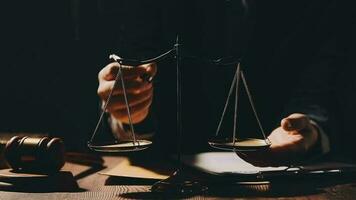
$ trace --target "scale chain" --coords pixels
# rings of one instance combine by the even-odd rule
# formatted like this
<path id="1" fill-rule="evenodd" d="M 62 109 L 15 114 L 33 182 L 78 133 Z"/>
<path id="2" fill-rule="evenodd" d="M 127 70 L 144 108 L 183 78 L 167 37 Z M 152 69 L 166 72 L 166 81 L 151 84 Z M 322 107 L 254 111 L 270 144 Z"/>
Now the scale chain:
<path id="1" fill-rule="evenodd" d="M 97 123 L 91 138 L 90 141 L 91 144 L 93 140 L 94 139 L 96 134 L 97 134 L 100 124 L 105 113 L 108 105 L 112 97 L 114 89 L 117 86 L 118 82 L 119 77 L 120 79 L 120 75 L 121 74 L 117 73 L 115 79 L 113 87 L 110 91 L 110 92 L 103 107 L 102 106 L 102 111 L 100 115 L 99 119 Z"/>
<path id="2" fill-rule="evenodd" d="M 241 74 L 240 63 L 238 63 L 237 66 L 236 75 L 235 98 L 235 102 L 234 115 L 233 132 L 233 146 L 235 146 L 237 130 L 237 113 L 238 105 L 239 89 L 240 76 Z"/>
<path id="3" fill-rule="evenodd" d="M 219 133 L 222 123 L 224 117 L 227 109 L 227 107 L 229 103 L 230 98 L 232 94 L 233 90 L 237 77 L 237 72 L 236 72 L 233 78 L 233 80 L 231 85 L 229 91 L 224 107 L 219 123 L 216 131 L 215 136 L 218 136 L 219 134 Z"/>
<path id="4" fill-rule="evenodd" d="M 138 141 L 136 139 L 135 133 L 132 121 L 131 113 L 127 96 L 126 89 L 123 76 L 122 67 L 122 66 L 118 60 L 119 57 L 115 55 L 116 56 L 111 56 L 109 57 L 113 59 L 119 64 L 118 68 L 118 72 L 116 75 L 114 82 L 113 87 L 110 91 L 109 96 L 108 96 L 104 105 L 98 121 L 95 128 L 91 138 L 90 141 L 91 144 L 93 140 L 98 131 L 99 127 L 107 108 L 111 100 L 113 93 L 114 90 L 117 86 L 119 82 L 119 79 L 121 79 L 121 84 L 123 91 L 124 96 L 125 104 L 127 111 L 129 122 L 131 134 L 133 141 L 133 143 L 134 147 L 137 143 L 138 147 L 140 145 Z"/>
<path id="5" fill-rule="evenodd" d="M 135 133 L 132 121 L 131 113 L 129 105 L 129 102 L 127 96 L 126 89 L 123 76 L 122 70 L 122 66 L 119 62 L 119 67 L 118 74 L 120 74 L 121 84 L 123 91 L 124 96 L 125 104 L 127 111 L 129 121 L 130 129 L 133 141 L 133 145 L 136 146 L 136 142 L 138 146 L 140 145 L 136 139 Z"/>
<path id="6" fill-rule="evenodd" d="M 241 78 L 243 82 L 243 84 L 245 88 L 249 101 L 250 104 L 254 114 L 255 118 L 256 119 L 260 130 L 264 138 L 264 139 L 269 141 L 262 126 L 261 122 L 258 116 L 255 106 L 253 102 L 252 96 L 250 92 L 249 87 L 248 87 L 246 79 L 244 75 L 243 70 L 241 70 Z"/>
<path id="7" fill-rule="evenodd" d="M 261 122 L 258 115 L 248 86 L 243 70 L 241 70 L 240 63 L 238 63 L 235 75 L 234 75 L 233 79 L 224 107 L 218 126 L 215 135 L 218 136 L 221 128 L 222 122 L 224 118 L 230 99 L 233 92 L 234 86 L 236 87 L 235 90 L 235 104 L 234 113 L 233 134 L 233 145 L 235 145 L 236 136 L 237 130 L 237 108 L 239 92 L 239 86 L 240 78 L 241 78 L 248 97 L 249 102 L 253 111 L 254 116 L 258 124 L 260 130 L 265 140 L 269 140 L 267 138 Z"/>

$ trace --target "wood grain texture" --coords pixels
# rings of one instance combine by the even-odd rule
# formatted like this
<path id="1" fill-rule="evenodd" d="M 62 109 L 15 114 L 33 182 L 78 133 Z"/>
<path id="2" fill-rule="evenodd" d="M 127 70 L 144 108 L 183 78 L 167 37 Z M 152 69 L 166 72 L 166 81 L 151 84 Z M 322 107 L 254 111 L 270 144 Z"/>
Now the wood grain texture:
<path id="1" fill-rule="evenodd" d="M 69 155 L 68 161 L 65 165 L 62 170 L 73 173 L 73 179 L 78 183 L 79 187 L 72 192 L 64 192 L 60 191 L 46 192 L 45 187 L 35 191 L 23 191 L 19 192 L 11 191 L 0 191 L 0 200 L 12 200 L 27 199 L 31 200 L 74 199 L 83 199 L 87 200 L 96 199 L 106 200 L 119 199 L 172 199 L 183 198 L 183 196 L 176 196 L 154 193 L 150 192 L 151 185 L 154 181 L 131 180 L 128 178 L 118 178 L 114 179 L 97 173 L 112 167 L 123 161 L 124 157 L 116 156 L 106 156 L 102 157 L 76 154 L 77 155 Z M 283 182 L 266 185 L 248 185 L 244 186 L 238 185 L 226 185 L 219 183 L 209 185 L 209 190 L 203 194 L 185 197 L 185 199 L 281 199 L 301 200 L 318 199 L 356 199 L 356 179 L 344 181 L 340 180 L 306 181 L 302 180 L 298 182 L 293 181 L 289 182 Z"/>

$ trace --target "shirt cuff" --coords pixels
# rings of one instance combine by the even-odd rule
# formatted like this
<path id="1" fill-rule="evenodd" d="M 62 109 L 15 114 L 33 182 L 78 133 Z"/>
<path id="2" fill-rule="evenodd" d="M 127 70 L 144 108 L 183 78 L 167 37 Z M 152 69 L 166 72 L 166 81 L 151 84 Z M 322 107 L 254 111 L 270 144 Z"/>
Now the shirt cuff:
<path id="1" fill-rule="evenodd" d="M 330 152 L 330 145 L 329 138 L 325 132 L 315 121 L 311 120 L 310 119 L 310 123 L 316 127 L 318 131 L 320 139 L 320 143 L 321 149 L 320 149 L 322 154 L 326 154 L 326 153 Z"/>

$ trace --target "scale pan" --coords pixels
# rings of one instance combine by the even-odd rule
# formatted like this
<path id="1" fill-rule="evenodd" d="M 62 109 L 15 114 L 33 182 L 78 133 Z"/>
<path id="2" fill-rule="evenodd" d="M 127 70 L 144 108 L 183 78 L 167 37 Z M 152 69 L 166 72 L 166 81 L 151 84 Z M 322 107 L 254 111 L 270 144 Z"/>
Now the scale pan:
<path id="1" fill-rule="evenodd" d="M 136 140 L 136 141 L 135 145 L 133 141 L 124 141 L 113 144 L 105 145 L 96 145 L 88 144 L 88 147 L 92 150 L 99 152 L 129 152 L 140 151 L 148 148 L 152 143 L 151 141 L 145 140 Z"/>
<path id="2" fill-rule="evenodd" d="M 233 141 L 226 140 L 220 139 L 222 140 L 212 140 L 208 142 L 211 147 L 222 150 L 235 151 L 255 151 L 266 150 L 270 147 L 271 143 L 267 140 L 263 139 L 251 138 L 248 138 L 244 139 L 237 139 L 235 143 L 231 142 Z"/>

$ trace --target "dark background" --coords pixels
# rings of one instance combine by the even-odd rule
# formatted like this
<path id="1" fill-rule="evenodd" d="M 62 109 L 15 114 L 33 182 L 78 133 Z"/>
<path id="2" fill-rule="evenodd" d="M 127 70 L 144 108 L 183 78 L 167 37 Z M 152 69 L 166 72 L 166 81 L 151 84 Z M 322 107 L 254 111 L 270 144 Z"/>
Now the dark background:
<path id="1" fill-rule="evenodd" d="M 6 1 L 1 3 L 2 14 L 1 33 L 1 79 L 0 128 L 2 132 L 25 132 L 46 133 L 66 138 L 66 143 L 73 148 L 82 147 L 93 126 L 98 111 L 98 102 L 96 97 L 97 75 L 101 67 L 94 56 L 95 44 L 89 40 L 80 40 L 78 29 L 80 18 L 75 12 L 76 8 L 75 1 L 39 1 L 34 2 L 22 1 Z"/>
<path id="2" fill-rule="evenodd" d="M 342 10 L 335 1 L 285 1 L 281 0 L 269 1 L 256 0 L 253 13 L 254 28 L 247 33 L 241 30 L 238 20 L 240 13 L 236 1 L 165 1 L 145 2 L 133 0 L 109 1 L 88 1 L 72 0 L 51 2 L 40 0 L 35 2 L 23 1 L 5 1 L 1 3 L 1 50 L 0 73 L 0 132 L 39 132 L 63 137 L 69 148 L 82 149 L 91 134 L 98 116 L 99 102 L 96 93 L 97 85 L 97 74 L 103 66 L 109 62 L 107 58 L 110 52 L 119 52 L 123 56 L 141 58 L 155 55 L 170 47 L 173 43 L 177 32 L 182 35 L 183 42 L 191 51 L 187 50 L 188 54 L 193 52 L 199 56 L 214 58 L 233 55 L 241 55 L 241 51 L 246 51 L 243 62 L 246 66 L 245 71 L 260 114 L 267 133 L 273 130 L 284 115 L 284 107 L 290 100 L 294 90 L 299 84 L 300 77 L 325 43 L 347 24 L 340 15 Z M 223 104 L 223 97 L 232 74 L 220 69 L 209 68 L 206 73 L 202 73 L 203 81 L 208 90 L 196 92 L 199 85 L 195 79 L 206 65 L 190 63 L 185 74 L 186 84 L 183 89 L 187 129 L 194 133 L 206 126 L 206 131 L 210 131 L 214 128 Z M 168 77 L 172 74 L 172 68 L 167 67 L 158 72 L 157 85 L 161 82 L 167 82 L 166 86 L 157 86 L 156 93 L 160 93 L 154 106 L 163 110 L 174 110 L 170 113 L 158 112 L 158 118 L 167 126 L 159 128 L 165 132 L 175 126 L 175 107 L 174 84 L 174 80 Z M 241 117 L 241 132 L 256 132 L 257 127 L 247 103 L 242 101 L 241 113 L 247 117 Z M 248 46 L 243 50 L 235 47 L 244 45 L 248 39 Z M 213 117 L 206 119 L 202 113 L 210 113 Z M 200 99 L 201 94 L 207 95 L 208 99 Z M 210 78 L 218 74 L 222 75 L 217 79 Z M 197 136 L 202 143 L 206 141 Z M 210 135 L 204 133 L 204 139 Z M 207 104 L 211 109 L 205 109 Z M 172 65 L 168 60 L 167 66 Z M 252 131 L 247 127 L 254 127 Z"/>

